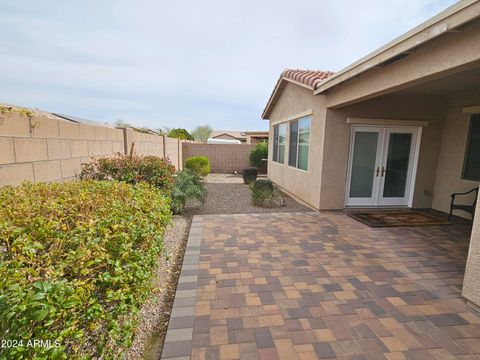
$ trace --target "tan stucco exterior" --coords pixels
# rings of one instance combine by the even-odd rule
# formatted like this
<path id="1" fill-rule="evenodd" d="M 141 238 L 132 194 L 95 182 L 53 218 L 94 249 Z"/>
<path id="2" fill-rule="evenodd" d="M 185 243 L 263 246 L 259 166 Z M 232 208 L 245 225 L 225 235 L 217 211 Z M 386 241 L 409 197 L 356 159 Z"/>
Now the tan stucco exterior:
<path id="1" fill-rule="evenodd" d="M 431 207 L 433 190 L 435 185 L 435 175 L 443 121 L 443 101 L 434 97 L 420 96 L 393 96 L 383 96 L 383 97 L 349 106 L 340 110 L 327 110 L 326 119 L 323 167 L 322 171 L 320 205 L 320 209 L 341 209 L 345 207 L 345 197 L 349 151 L 352 125 L 346 122 L 348 118 L 379 119 L 392 119 L 404 121 L 403 125 L 409 125 L 408 119 L 412 121 L 412 126 L 416 127 L 415 121 L 422 120 L 428 121 L 428 126 L 422 127 L 422 132 L 419 156 L 419 162 L 415 184 L 415 189 L 413 207 L 422 208 Z M 388 125 L 388 120 L 383 123 Z"/>
<path id="2" fill-rule="evenodd" d="M 269 101 L 264 112 L 270 120 L 270 146 L 268 170 L 269 177 L 280 187 L 316 209 L 344 209 L 345 201 L 352 122 L 387 126 L 392 123 L 420 128 L 421 136 L 411 206 L 415 208 L 432 208 L 445 212 L 449 211 L 451 193 L 466 191 L 478 186 L 480 182 L 461 179 L 468 136 L 470 115 L 465 112 L 465 108 L 480 109 L 480 17 L 480 1 L 462 1 L 423 26 L 411 36 L 405 36 L 390 49 L 386 46 L 364 61 L 359 62 L 320 83 L 316 88 L 282 78 L 278 81 L 274 91 L 276 101 Z M 308 112 L 312 114 L 308 171 L 302 171 L 283 164 L 272 163 L 273 125 L 300 117 Z M 463 296 L 473 303 L 480 306 L 480 205 L 477 205 L 477 215 L 473 228 Z M 288 130 L 285 159 L 288 159 Z M 459 212 L 454 214 L 469 218 L 468 214 Z M 471 203 L 472 198 L 462 200 Z"/>
<path id="3" fill-rule="evenodd" d="M 467 143 L 470 114 L 463 113 L 463 108 L 473 105 L 480 105 L 480 90 L 475 92 L 459 93 L 448 98 L 446 102 L 445 117 L 440 150 L 438 158 L 438 167 L 436 175 L 436 181 L 434 193 L 434 200 L 431 207 L 445 212 L 449 212 L 450 200 L 450 193 L 457 192 L 467 191 L 479 185 L 479 182 L 476 182 L 462 179 L 463 164 Z M 471 204 L 471 198 L 465 197 L 462 201 L 469 201 Z M 458 215 L 463 215 L 459 211 Z"/>
<path id="4" fill-rule="evenodd" d="M 474 224 L 473 223 L 472 233 L 470 241 L 469 253 L 467 262 L 462 295 L 468 300 L 480 308 L 480 216 L 476 216 Z M 477 204 L 476 214 L 480 214 L 480 201 Z"/>
<path id="5" fill-rule="evenodd" d="M 324 120 L 326 111 L 322 96 L 318 97 L 313 95 L 312 91 L 296 85 L 288 83 L 284 91 L 280 97 L 270 117 L 270 139 L 273 139 L 273 126 L 280 123 L 287 122 L 311 113 L 310 145 L 308 167 L 306 171 L 291 167 L 287 165 L 288 153 L 288 145 L 285 151 L 285 164 L 280 164 L 272 161 L 273 147 L 273 141 L 269 140 L 269 151 L 268 174 L 270 179 L 291 194 L 304 202 L 317 209 L 319 209 L 321 173 L 323 154 L 323 146 Z M 287 145 L 289 141 L 289 136 L 287 130 Z"/>

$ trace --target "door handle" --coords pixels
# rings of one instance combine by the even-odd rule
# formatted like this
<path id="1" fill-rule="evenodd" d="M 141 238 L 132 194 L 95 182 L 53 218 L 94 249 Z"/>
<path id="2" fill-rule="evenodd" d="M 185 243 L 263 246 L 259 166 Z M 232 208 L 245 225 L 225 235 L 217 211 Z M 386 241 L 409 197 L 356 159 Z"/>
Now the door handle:
<path id="1" fill-rule="evenodd" d="M 382 166 L 381 173 L 381 177 L 383 177 L 386 171 L 384 167 L 385 166 Z"/>
<path id="2" fill-rule="evenodd" d="M 381 167 L 377 166 L 376 173 L 376 177 L 378 177 L 379 176 L 380 168 Z"/>

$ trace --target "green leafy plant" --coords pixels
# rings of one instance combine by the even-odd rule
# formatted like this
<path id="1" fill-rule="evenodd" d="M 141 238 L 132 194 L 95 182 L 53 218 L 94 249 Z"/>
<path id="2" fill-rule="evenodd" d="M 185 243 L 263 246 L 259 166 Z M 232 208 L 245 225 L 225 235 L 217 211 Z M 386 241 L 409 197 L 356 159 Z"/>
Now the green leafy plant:
<path id="1" fill-rule="evenodd" d="M 270 180 L 264 179 L 259 179 L 255 181 L 251 187 L 252 189 L 252 203 L 256 206 L 271 208 L 274 207 L 282 207 L 285 203 L 285 198 L 282 192 L 275 188 Z"/>
<path id="2" fill-rule="evenodd" d="M 186 160 L 185 163 L 184 167 L 193 171 L 197 176 L 202 177 L 207 176 L 210 172 L 210 163 L 208 158 L 199 156 L 200 157 L 193 157 Z"/>
<path id="3" fill-rule="evenodd" d="M 176 168 L 166 159 L 153 156 L 138 156 L 118 155 L 114 157 L 105 157 L 96 159 L 89 163 L 82 164 L 82 170 L 80 175 L 80 179 L 106 180 L 116 180 L 125 182 L 131 184 L 135 184 L 139 182 L 147 182 L 159 189 L 170 193 L 173 183 L 173 174 Z"/>
<path id="4" fill-rule="evenodd" d="M 177 138 L 187 140 L 194 140 L 194 138 L 186 129 L 180 128 L 175 128 L 168 131 L 167 136 L 173 138 Z"/>
<path id="5" fill-rule="evenodd" d="M 250 165 L 254 167 L 256 167 L 263 172 L 265 172 L 266 168 L 266 161 L 263 160 L 268 158 L 268 144 L 265 142 L 260 142 L 256 144 L 256 145 L 249 155 Z"/>
<path id="6" fill-rule="evenodd" d="M 198 176 L 190 169 L 186 169 L 181 171 L 177 172 L 174 182 L 172 194 L 172 200 L 171 207 L 174 214 L 181 214 L 184 210 L 187 203 L 188 202 L 195 206 L 203 204 L 206 196 L 206 191 Z"/>
<path id="7" fill-rule="evenodd" d="M 257 168 L 253 167 L 251 168 L 249 168 L 243 169 L 242 173 L 242 177 L 244 182 L 244 184 L 250 184 L 254 182 L 257 178 L 258 171 Z"/>
<path id="8" fill-rule="evenodd" d="M 171 218 L 169 198 L 146 182 L 133 185 L 120 182 L 87 180 L 63 183 L 41 184 L 25 183 L 18 187 L 7 186 L 0 189 L 0 299 L 0 332 L 4 340 L 22 341 L 24 346 L 1 348 L 2 358 L 17 359 L 82 359 L 93 358 L 112 359 L 121 358 L 131 344 L 139 308 L 146 299 L 151 289 L 151 278 L 163 245 L 162 235 Z M 27 342 L 35 339 L 57 341 L 58 347 L 26 347 Z"/>
<path id="9" fill-rule="evenodd" d="M 266 190 L 273 191 L 273 184 L 271 180 L 267 179 L 257 179 L 253 184 L 253 190 Z"/>
<path id="10" fill-rule="evenodd" d="M 208 125 L 203 125 L 201 126 L 197 126 L 191 133 L 195 140 L 205 142 L 210 138 L 213 132 L 212 128 Z"/>

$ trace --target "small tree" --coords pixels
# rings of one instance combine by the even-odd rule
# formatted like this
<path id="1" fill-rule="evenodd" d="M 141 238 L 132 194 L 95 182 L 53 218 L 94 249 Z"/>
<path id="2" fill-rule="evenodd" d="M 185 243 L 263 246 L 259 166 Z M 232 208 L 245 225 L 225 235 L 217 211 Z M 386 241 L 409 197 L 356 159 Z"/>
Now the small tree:
<path id="1" fill-rule="evenodd" d="M 187 140 L 194 140 L 194 138 L 186 129 L 180 128 L 175 128 L 168 131 L 167 136 L 173 138 L 177 138 Z"/>
<path id="2" fill-rule="evenodd" d="M 121 119 L 119 119 L 114 122 L 114 126 L 117 128 L 126 128 L 133 127 L 133 125 Z"/>
<path id="3" fill-rule="evenodd" d="M 213 131 L 211 127 L 208 125 L 205 125 L 201 126 L 197 126 L 192 132 L 192 134 L 195 140 L 205 142 L 210 138 Z"/>
<path id="4" fill-rule="evenodd" d="M 262 160 L 269 158 L 268 157 L 268 146 L 267 142 L 259 142 L 251 152 L 249 156 L 251 166 L 258 168 L 261 172 L 265 172 L 266 170 L 266 162 Z"/>

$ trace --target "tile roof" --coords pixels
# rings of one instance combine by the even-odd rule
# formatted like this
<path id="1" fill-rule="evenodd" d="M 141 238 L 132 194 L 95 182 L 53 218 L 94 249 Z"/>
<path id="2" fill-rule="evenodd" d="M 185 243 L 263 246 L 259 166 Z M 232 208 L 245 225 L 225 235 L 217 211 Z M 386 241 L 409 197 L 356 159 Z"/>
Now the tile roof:
<path id="1" fill-rule="evenodd" d="M 312 70 L 290 69 L 285 69 L 282 73 L 281 78 L 289 79 L 302 84 L 306 85 L 314 90 L 319 82 L 325 79 L 334 74 L 333 72 L 327 71 Z"/>
<path id="2" fill-rule="evenodd" d="M 262 118 L 266 120 L 270 114 L 271 109 L 286 86 L 285 81 L 291 82 L 304 87 L 308 88 L 310 90 L 314 91 L 318 85 L 320 83 L 324 80 L 333 75 L 334 73 L 330 71 L 311 70 L 293 69 L 285 69 L 281 74 L 279 78 L 264 110 L 262 114 Z"/>

